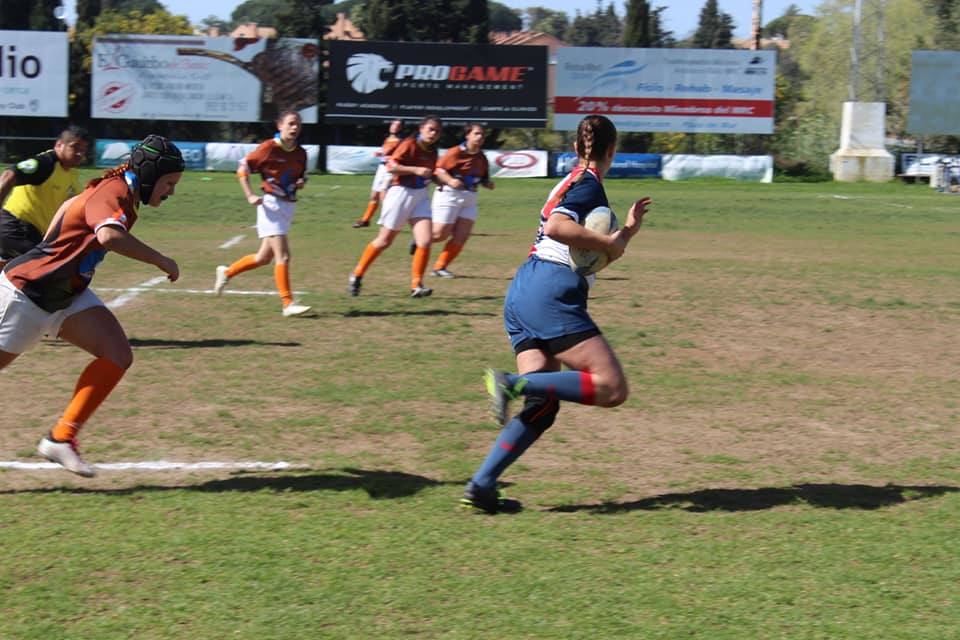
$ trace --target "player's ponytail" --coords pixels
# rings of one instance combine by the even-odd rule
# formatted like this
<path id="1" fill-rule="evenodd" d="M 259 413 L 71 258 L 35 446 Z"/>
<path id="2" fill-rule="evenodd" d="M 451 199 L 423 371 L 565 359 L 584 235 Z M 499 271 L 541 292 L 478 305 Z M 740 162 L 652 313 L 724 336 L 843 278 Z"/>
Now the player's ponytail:
<path id="1" fill-rule="evenodd" d="M 94 187 L 104 180 L 115 177 L 122 176 L 129 168 L 129 162 L 124 162 L 123 164 L 106 170 L 101 176 L 90 180 L 86 184 L 86 188 Z"/>
<path id="2" fill-rule="evenodd" d="M 611 148 L 616 143 L 617 133 L 615 125 L 606 116 L 592 115 L 583 118 L 578 126 L 575 147 L 580 165 L 587 166 L 591 160 L 595 161 L 604 158 Z"/>
<path id="3" fill-rule="evenodd" d="M 578 158 L 579 175 L 568 183 L 565 189 L 557 197 L 561 199 L 567 190 L 583 178 L 590 161 L 597 161 L 605 157 L 611 148 L 615 146 L 617 137 L 617 129 L 610 119 L 600 115 L 591 115 L 583 118 L 579 124 L 574 145 Z"/>

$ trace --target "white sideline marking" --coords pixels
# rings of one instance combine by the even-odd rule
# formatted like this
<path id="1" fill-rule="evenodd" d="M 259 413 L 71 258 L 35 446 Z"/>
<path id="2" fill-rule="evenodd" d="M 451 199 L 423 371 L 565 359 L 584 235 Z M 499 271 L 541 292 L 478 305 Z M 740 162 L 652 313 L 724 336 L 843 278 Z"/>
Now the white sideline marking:
<path id="1" fill-rule="evenodd" d="M 156 289 L 143 287 L 119 288 L 97 288 L 97 291 L 106 292 L 133 292 L 140 293 L 149 291 L 155 293 L 177 293 L 198 294 L 211 295 L 215 293 L 212 289 L 201 290 L 197 289 Z M 252 291 L 232 290 L 223 290 L 222 295 L 241 295 L 264 296 L 274 296 L 278 295 L 276 291 L 262 291 L 256 290 Z M 291 292 L 295 295 L 304 295 L 309 292 L 299 290 Z"/>
<path id="2" fill-rule="evenodd" d="M 135 287 L 122 289 L 125 293 L 111 301 L 106 303 L 106 307 L 115 309 L 124 305 L 138 296 L 142 292 L 150 288 L 167 280 L 167 276 L 157 276 Z"/>
<path id="3" fill-rule="evenodd" d="M 114 471 L 134 470 L 141 471 L 200 470 L 273 470 L 306 469 L 310 466 L 292 464 L 284 461 L 274 462 L 197 462 L 191 463 L 160 460 L 159 461 L 127 462 L 92 464 L 97 470 Z M 64 470 L 61 465 L 49 462 L 0 461 L 0 469 L 25 470 Z"/>
<path id="4" fill-rule="evenodd" d="M 220 245 L 218 249 L 227 249 L 237 244 L 243 240 L 246 236 L 241 234 L 234 237 Z"/>
<path id="5" fill-rule="evenodd" d="M 888 202 L 881 199 L 858 196 L 847 196 L 836 194 L 829 195 L 831 196 L 821 195 L 816 196 L 819 198 L 832 197 L 833 199 L 846 200 L 861 200 L 895 208 L 912 209 L 914 206 Z"/>

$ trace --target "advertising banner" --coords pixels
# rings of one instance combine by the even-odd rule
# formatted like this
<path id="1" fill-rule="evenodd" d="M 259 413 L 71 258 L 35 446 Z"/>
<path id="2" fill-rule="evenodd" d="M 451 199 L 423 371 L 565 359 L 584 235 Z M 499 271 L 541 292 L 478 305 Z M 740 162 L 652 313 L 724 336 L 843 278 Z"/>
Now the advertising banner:
<path id="1" fill-rule="evenodd" d="M 701 177 L 721 177 L 747 181 L 771 183 L 773 179 L 773 156 L 700 155 L 672 154 L 663 156 L 662 165 L 662 178 L 673 181 Z"/>
<path id="2" fill-rule="evenodd" d="M 386 42 L 331 41 L 326 120 L 330 122 L 355 123 L 385 122 L 395 119 L 418 120 L 428 114 L 438 115 L 446 124 L 462 124 L 474 121 L 499 127 L 521 127 L 544 128 L 546 123 L 548 51 L 546 47 Z"/>
<path id="3" fill-rule="evenodd" d="M 360 146 L 338 145 L 328 145 L 326 149 L 326 169 L 329 174 L 374 174 L 380 164 L 380 155 L 374 155 L 381 151 L 381 146 Z"/>
<path id="4" fill-rule="evenodd" d="M 957 90 L 960 79 L 960 51 L 913 51 L 910 81 L 910 99 L 907 126 L 907 132 L 922 135 L 931 134 L 960 135 L 960 95 Z"/>
<path id="5" fill-rule="evenodd" d="M 91 85 L 91 115 L 95 118 L 124 119 L 154 119 L 251 122 L 273 120 L 284 109 L 298 110 L 306 123 L 316 123 L 318 118 L 319 48 L 316 39 L 271 39 L 231 38 L 191 36 L 111 35 L 94 39 Z"/>
<path id="6" fill-rule="evenodd" d="M 557 50 L 555 111 L 554 126 L 556 130 L 574 130 L 585 115 L 597 114 L 609 117 L 620 131 L 657 131 L 711 133 L 772 133 L 774 124 L 775 51 L 692 49 L 647 49 L 568 47 Z"/>
<path id="7" fill-rule="evenodd" d="M 57 117 L 67 117 L 68 99 L 68 75 L 69 69 L 67 32 L 21 31 L 0 31 L 0 116 Z"/>
<path id="8" fill-rule="evenodd" d="M 95 167 L 100 168 L 108 168 L 116 166 L 126 160 L 132 149 L 139 141 L 133 140 L 97 139 L 95 146 Z M 175 145 L 180 149 L 184 158 L 186 169 L 191 170 L 204 170 L 206 166 L 205 143 L 174 141 Z"/>
<path id="9" fill-rule="evenodd" d="M 661 177 L 661 168 L 662 156 L 658 154 L 616 153 L 607 177 L 656 178 Z M 577 165 L 577 157 L 575 153 L 569 152 L 555 154 L 554 165 L 555 175 L 562 176 L 570 172 Z"/>
<path id="10" fill-rule="evenodd" d="M 490 174 L 492 179 L 507 178 L 536 177 L 547 177 L 549 165 L 547 151 L 539 150 L 498 151 L 489 150 L 484 151 L 488 161 Z"/>

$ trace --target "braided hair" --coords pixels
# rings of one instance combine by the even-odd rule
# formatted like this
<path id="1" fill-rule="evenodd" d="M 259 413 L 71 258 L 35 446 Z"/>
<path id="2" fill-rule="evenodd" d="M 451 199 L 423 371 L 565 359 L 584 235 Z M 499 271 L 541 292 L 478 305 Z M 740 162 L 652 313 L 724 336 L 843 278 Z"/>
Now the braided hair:
<path id="1" fill-rule="evenodd" d="M 592 160 L 596 161 L 602 159 L 616 142 L 617 134 L 616 128 L 612 121 L 602 115 L 591 115 L 583 118 L 578 126 L 575 144 L 575 148 L 581 166 L 585 166 Z"/>
<path id="2" fill-rule="evenodd" d="M 578 167 L 581 171 L 577 177 L 569 182 L 563 190 L 556 195 L 558 203 L 572 186 L 582 180 L 590 161 L 597 161 L 605 157 L 616 143 L 617 137 L 617 131 L 615 126 L 609 118 L 601 115 L 591 115 L 583 118 L 578 126 L 574 145 L 578 158 Z"/>

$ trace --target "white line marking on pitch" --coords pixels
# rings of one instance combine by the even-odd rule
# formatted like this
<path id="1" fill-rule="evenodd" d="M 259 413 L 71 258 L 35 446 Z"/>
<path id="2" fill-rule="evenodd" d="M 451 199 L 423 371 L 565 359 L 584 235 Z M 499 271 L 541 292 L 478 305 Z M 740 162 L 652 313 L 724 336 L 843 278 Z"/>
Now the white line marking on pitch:
<path id="1" fill-rule="evenodd" d="M 157 289 L 142 287 L 133 287 L 129 288 L 97 288 L 97 291 L 104 292 L 133 292 L 140 293 L 144 292 L 159 293 L 181 293 L 211 295 L 215 293 L 212 289 L 205 290 L 191 289 Z M 262 291 L 224 290 L 223 295 L 273 296 L 278 295 L 276 291 Z M 292 292 L 295 295 L 304 295 L 309 292 L 296 290 Z"/>
<path id="2" fill-rule="evenodd" d="M 139 471 L 201 470 L 275 470 L 308 469 L 308 465 L 292 464 L 284 461 L 274 462 L 197 462 L 191 463 L 160 460 L 158 461 L 105 463 L 91 465 L 99 470 L 114 471 L 134 470 Z M 50 462 L 0 461 L 0 469 L 23 470 L 64 470 L 60 465 Z"/>
<path id="3" fill-rule="evenodd" d="M 237 244 L 243 240 L 246 236 L 241 234 L 234 237 L 220 245 L 218 249 L 227 249 Z"/>
<path id="4" fill-rule="evenodd" d="M 830 198 L 842 200 L 862 200 L 875 203 L 881 205 L 895 208 L 912 209 L 914 206 L 895 203 L 875 198 L 871 198 L 859 196 L 846 196 L 837 194 L 833 194 L 829 196 L 825 195 L 818 195 L 817 198 Z"/>
<path id="5" fill-rule="evenodd" d="M 126 293 L 105 304 L 106 306 L 113 309 L 120 307 L 137 297 L 140 293 L 150 288 L 167 280 L 167 276 L 157 276 L 135 287 L 124 289 L 120 289 Z"/>

